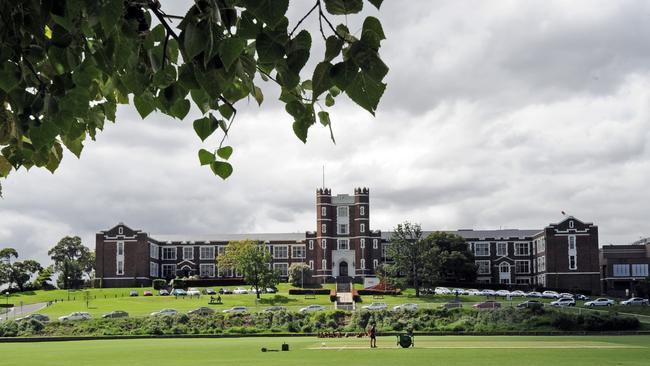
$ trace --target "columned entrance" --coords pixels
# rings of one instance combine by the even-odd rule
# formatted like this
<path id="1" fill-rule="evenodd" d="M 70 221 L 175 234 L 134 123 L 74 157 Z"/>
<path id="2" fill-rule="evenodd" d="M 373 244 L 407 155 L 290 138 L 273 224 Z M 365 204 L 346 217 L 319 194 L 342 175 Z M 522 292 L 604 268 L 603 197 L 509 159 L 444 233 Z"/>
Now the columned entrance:
<path id="1" fill-rule="evenodd" d="M 344 277 L 348 276 L 349 275 L 348 268 L 348 263 L 345 261 L 341 261 L 339 265 L 339 276 Z"/>

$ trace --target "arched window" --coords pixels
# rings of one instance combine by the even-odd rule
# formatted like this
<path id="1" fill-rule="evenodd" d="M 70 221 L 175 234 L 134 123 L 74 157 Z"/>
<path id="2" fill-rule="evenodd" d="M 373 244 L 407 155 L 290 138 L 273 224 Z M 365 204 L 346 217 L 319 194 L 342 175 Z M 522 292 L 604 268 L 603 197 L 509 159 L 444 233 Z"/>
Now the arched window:
<path id="1" fill-rule="evenodd" d="M 510 265 L 508 263 L 504 262 L 503 262 L 499 265 L 499 269 L 501 273 L 506 273 L 510 272 Z"/>

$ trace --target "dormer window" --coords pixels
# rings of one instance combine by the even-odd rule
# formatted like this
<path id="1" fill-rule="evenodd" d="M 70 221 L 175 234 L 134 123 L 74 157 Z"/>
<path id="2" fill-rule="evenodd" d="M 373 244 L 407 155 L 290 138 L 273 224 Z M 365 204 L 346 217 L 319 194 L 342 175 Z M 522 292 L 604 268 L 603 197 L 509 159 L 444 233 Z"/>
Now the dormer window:
<path id="1" fill-rule="evenodd" d="M 118 234 L 122 235 L 123 233 L 123 227 L 120 226 L 118 229 Z"/>

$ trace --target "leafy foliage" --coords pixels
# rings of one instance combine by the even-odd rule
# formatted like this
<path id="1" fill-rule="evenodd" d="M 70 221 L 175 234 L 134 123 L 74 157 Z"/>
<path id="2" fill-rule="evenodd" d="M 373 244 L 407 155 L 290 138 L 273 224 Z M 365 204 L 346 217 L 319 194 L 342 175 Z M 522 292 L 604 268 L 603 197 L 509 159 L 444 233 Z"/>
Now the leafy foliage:
<path id="1" fill-rule="evenodd" d="M 290 283 L 294 286 L 304 286 L 304 279 L 308 279 L 312 276 L 312 271 L 308 264 L 302 263 L 293 263 L 288 269 L 288 279 Z"/>
<path id="2" fill-rule="evenodd" d="M 80 237 L 76 236 L 72 237 L 66 236 L 59 241 L 55 246 L 48 251 L 48 254 L 54 262 L 54 269 L 59 272 L 58 281 L 59 288 L 67 289 L 76 287 L 81 284 L 84 273 L 89 274 L 93 270 L 95 263 L 95 254 L 82 244 Z"/>
<path id="3" fill-rule="evenodd" d="M 132 102 L 143 119 L 156 111 L 181 120 L 186 117 L 193 102 L 203 115 L 192 124 L 202 142 L 217 132 L 222 136 L 216 151 L 202 149 L 199 158 L 201 165 L 209 165 L 215 174 L 225 179 L 233 172 L 228 160 L 233 152 L 224 153 L 224 139 L 230 131 L 238 102 L 253 97 L 260 105 L 265 98 L 257 82 L 271 80 L 279 86 L 280 97 L 293 121 L 293 130 L 299 139 L 306 143 L 309 128 L 315 124 L 317 114 L 321 123 L 331 129 L 331 122 L 324 108 L 333 106 L 335 98 L 343 92 L 353 101 L 374 115 L 386 85 L 383 81 L 388 69 L 379 56 L 380 42 L 386 38 L 379 20 L 371 16 L 366 18 L 360 34 L 352 34 L 344 24 L 334 26 L 329 18 L 333 15 L 358 14 L 363 8 L 364 0 L 315 0 L 312 9 L 290 30 L 287 16 L 289 0 L 196 0 L 184 16 L 165 14 L 158 0 L 48 1 L 28 0 L 0 3 L 0 177 L 6 177 L 13 169 L 43 167 L 54 173 L 61 161 L 64 147 L 79 157 L 88 138 L 94 140 L 107 121 L 116 122 L 116 106 Z M 310 32 L 304 29 L 296 32 L 304 20 L 313 13 L 318 17 L 320 34 L 314 33 L 327 45 L 324 59 L 312 72 L 303 70 L 310 57 L 314 40 Z M 366 0 L 378 9 L 382 0 Z"/>
<path id="4" fill-rule="evenodd" d="M 28 282 L 35 273 L 42 270 L 41 264 L 34 260 L 28 260 L 11 262 L 11 258 L 18 258 L 18 252 L 13 248 L 4 248 L 0 250 L 0 285 L 6 284 L 10 287 L 15 284 L 19 291 L 23 291 Z"/>
<path id="5" fill-rule="evenodd" d="M 425 280 L 432 281 L 437 269 L 432 267 L 436 262 L 432 252 L 422 237 L 422 231 L 419 224 L 412 224 L 407 222 L 397 225 L 392 234 L 389 245 L 387 248 L 387 256 L 393 260 L 392 264 L 384 266 L 383 270 L 389 273 L 388 278 L 394 278 L 399 277 L 399 274 L 404 274 L 407 280 L 412 283 L 415 289 L 417 298 L 420 294 L 420 288 Z"/>
<path id="6" fill-rule="evenodd" d="M 250 284 L 256 291 L 257 297 L 259 300 L 261 290 L 270 287 L 275 287 L 279 282 L 279 273 L 271 268 L 272 256 L 266 246 L 258 245 L 255 241 L 246 240 L 244 241 L 232 241 L 228 243 L 224 255 L 217 256 L 217 265 L 219 270 L 228 269 L 232 269 L 243 275 L 245 282 Z"/>

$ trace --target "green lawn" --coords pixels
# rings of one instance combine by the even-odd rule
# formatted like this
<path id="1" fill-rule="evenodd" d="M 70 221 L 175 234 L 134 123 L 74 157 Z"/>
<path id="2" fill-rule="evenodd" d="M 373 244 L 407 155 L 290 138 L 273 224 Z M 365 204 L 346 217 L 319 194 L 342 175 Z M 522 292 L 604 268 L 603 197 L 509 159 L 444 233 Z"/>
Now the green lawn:
<path id="1" fill-rule="evenodd" d="M 45 365 L 58 366 L 73 364 L 95 366 L 122 365 L 148 365 L 165 366 L 189 364 L 198 365 L 250 365 L 279 366 L 306 365 L 315 366 L 346 365 L 352 363 L 356 366 L 373 365 L 407 365 L 411 366 L 438 365 L 504 366 L 525 364 L 529 366 L 544 365 L 563 366 L 646 365 L 650 356 L 650 336 L 570 337 L 472 337 L 468 336 L 416 337 L 415 348 L 407 349 L 396 348 L 395 337 L 379 336 L 377 349 L 369 349 L 367 339 L 319 339 L 312 337 L 273 337 L 202 339 L 154 339 L 0 344 L 3 366 Z M 283 341 L 290 345 L 290 352 L 260 352 L 261 348 L 279 349 Z"/>

